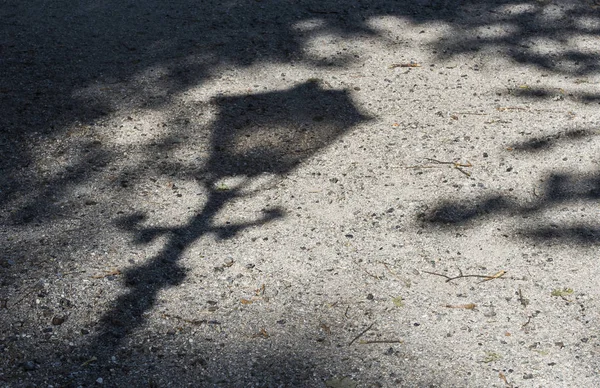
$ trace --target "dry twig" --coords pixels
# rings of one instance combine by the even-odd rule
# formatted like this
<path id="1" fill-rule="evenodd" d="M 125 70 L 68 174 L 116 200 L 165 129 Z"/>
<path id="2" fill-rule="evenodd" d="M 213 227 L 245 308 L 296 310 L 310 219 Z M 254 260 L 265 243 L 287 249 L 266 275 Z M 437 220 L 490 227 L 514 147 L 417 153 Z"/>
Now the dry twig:
<path id="1" fill-rule="evenodd" d="M 357 343 L 362 344 L 386 344 L 399 343 L 403 343 L 403 341 L 401 340 L 361 340 Z"/>
<path id="2" fill-rule="evenodd" d="M 348 345 L 349 346 L 350 346 L 357 340 L 362 336 L 369 330 L 371 329 L 375 322 L 373 322 L 365 329 L 356 336 Z"/>
<path id="3" fill-rule="evenodd" d="M 453 277 L 446 275 L 438 273 L 427 271 L 422 271 L 431 275 L 440 276 L 446 278 L 446 283 L 457 279 L 471 277 L 481 278 L 485 279 L 477 283 L 479 283 L 499 278 L 506 274 L 506 271 L 500 271 L 493 275 L 463 274 L 459 268 L 459 275 Z"/>

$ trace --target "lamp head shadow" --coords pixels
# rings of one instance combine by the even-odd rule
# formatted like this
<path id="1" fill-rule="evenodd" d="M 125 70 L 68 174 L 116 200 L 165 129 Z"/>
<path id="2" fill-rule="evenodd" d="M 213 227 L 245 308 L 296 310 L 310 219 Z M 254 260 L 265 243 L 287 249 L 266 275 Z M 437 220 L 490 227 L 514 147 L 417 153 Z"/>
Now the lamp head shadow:
<path id="1" fill-rule="evenodd" d="M 265 173 L 282 174 L 287 173 L 295 168 L 302 162 L 330 144 L 335 140 L 346 133 L 354 126 L 369 119 L 357 110 L 346 90 L 325 90 L 316 82 L 307 82 L 287 90 L 218 98 L 213 101 L 218 107 L 219 114 L 214 124 L 212 134 L 212 153 L 206 169 L 213 181 L 226 176 L 241 176 L 252 177 Z"/>

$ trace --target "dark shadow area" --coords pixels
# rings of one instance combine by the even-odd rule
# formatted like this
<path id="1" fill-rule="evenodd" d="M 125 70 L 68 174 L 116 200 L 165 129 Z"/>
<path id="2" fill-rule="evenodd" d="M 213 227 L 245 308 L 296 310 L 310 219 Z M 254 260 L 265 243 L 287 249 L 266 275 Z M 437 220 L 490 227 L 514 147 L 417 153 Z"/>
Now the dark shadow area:
<path id="1" fill-rule="evenodd" d="M 6 1 L 0 7 L 0 224 L 35 229 L 35 240 L 47 245 L 42 230 L 70 217 L 79 217 L 95 205 L 112 206 L 84 198 L 79 201 L 63 202 L 79 186 L 110 168 L 121 155 L 111 147 L 84 135 L 78 142 L 66 142 L 73 127 L 101 126 L 114 114 L 130 114 L 147 109 L 169 110 L 182 92 L 219 78 L 227 67 L 244 68 L 262 64 L 308 65 L 317 69 L 342 68 L 360 59 L 342 54 L 322 58 L 309 55 L 304 46 L 321 33 L 349 39 L 372 36 L 402 47 L 402 31 L 398 31 L 396 39 L 382 36 L 369 25 L 373 17 L 388 16 L 406 19 L 415 24 L 445 23 L 453 31 L 431 47 L 441 60 L 490 48 L 513 60 L 572 77 L 598 72 L 599 51 L 572 49 L 543 56 L 536 52 L 536 39 L 562 43 L 583 33 L 598 39 L 600 31 L 585 21 L 600 19 L 600 11 L 586 2 L 490 1 L 403 0 L 299 1 L 266 0 L 157 2 L 153 1 Z M 137 210 L 119 217 L 98 211 L 94 216 L 113 221 L 141 245 L 166 235 L 167 241 L 158 254 L 124 274 L 127 290 L 101 318 L 98 333 L 83 352 L 104 357 L 121 345 L 126 336 L 144 323 L 144 313 L 153 307 L 159 291 L 182 283 L 187 273 L 178 263 L 185 251 L 201 237 L 211 233 L 222 239 L 232 238 L 244 228 L 256 227 L 283 217 L 286 209 L 266 209 L 260 218 L 244 224 L 215 225 L 213 220 L 226 204 L 248 195 L 242 186 L 221 190 L 216 185 L 220 179 L 242 175 L 247 181 L 263 173 L 283 176 L 365 120 L 344 90 L 325 90 L 314 83 L 305 83 L 287 90 L 213 99 L 219 114 L 210 128 L 211 151 L 205 168 L 200 171 L 194 166 L 182 166 L 183 173 L 196 178 L 208 195 L 194 216 L 175 227 L 145 227 L 146 214 Z M 599 177 L 568 177 L 553 176 L 536 210 L 576 198 L 597 201 L 600 190 Z M 464 209 L 448 203 L 428 219 L 440 224 L 465 224 L 481 215 L 510 211 L 537 211 L 519 208 L 501 196 Z M 20 245 L 11 240 L 6 256 L 22 258 L 31 250 L 31 271 L 51 268 L 61 261 L 62 249 L 49 247 L 40 255 L 24 242 Z M 75 234 L 66 227 L 54 237 L 76 251 L 95 243 L 102 235 L 91 222 Z M 114 190 L 135 184 L 135 177 L 144 175 L 143 166 L 135 166 L 128 171 L 132 178 L 118 177 Z M 499 36 L 481 36 L 479 30 L 496 28 L 500 24 L 507 26 Z M 319 20 L 318 27 L 309 31 L 296 28 L 300 21 Z M 59 158 L 67 159 L 66 166 L 43 170 L 44 164 Z M 6 279 L 20 271 L 2 268 L 2 278 Z M 596 241 L 597 234 L 590 228 L 588 241 Z M 597 96 L 583 94 L 582 99 L 597 101 Z M 268 366 L 262 373 L 277 375 Z M 282 382 L 293 385 L 303 379 Z M 553 23 L 545 18 L 556 13 Z M 55 261 L 42 262 L 50 255 Z"/>
<path id="2" fill-rule="evenodd" d="M 530 139 L 524 142 L 515 143 L 510 146 L 513 150 L 524 152 L 533 153 L 550 150 L 551 149 L 567 142 L 589 139 L 597 135 L 598 129 L 588 128 L 590 129 L 580 129 L 561 132 L 543 137 L 538 137 Z"/>
<path id="3" fill-rule="evenodd" d="M 207 192 L 207 198 L 200 211 L 185 224 L 174 228 L 145 228 L 139 225 L 146 217 L 138 213 L 123 217 L 116 224 L 133 235 L 136 243 L 147 243 L 162 235 L 168 235 L 168 241 L 156 256 L 147 260 L 144 264 L 125 273 L 125 282 L 129 289 L 100 320 L 99 334 L 91 346 L 90 354 L 110 354 L 110 350 L 118 346 L 122 338 L 143 323 L 143 314 L 153 307 L 158 293 L 161 289 L 180 284 L 185 278 L 185 270 L 177 264 L 184 251 L 205 234 L 212 233 L 220 239 L 232 238 L 242 229 L 259 226 L 284 216 L 284 209 L 265 209 L 263 217 L 252 222 L 243 224 L 213 225 L 214 216 L 229 202 L 240 197 L 248 197 L 242 191 L 243 187 L 221 189 L 215 184 L 224 177 L 243 176 L 247 181 L 258 175 L 266 173 L 280 175 L 285 174 L 356 125 L 366 120 L 354 107 L 347 94 L 342 91 L 323 90 L 315 83 L 307 83 L 286 91 L 220 98 L 215 101 L 219 112 L 212 131 L 212 152 L 205 171 L 201 171 L 199 179 Z"/>
<path id="4" fill-rule="evenodd" d="M 582 245 L 594 245 L 600 242 L 600 227 L 591 227 L 587 225 L 569 226 L 562 226 L 555 225 L 548 227 L 542 227 L 532 230 L 522 230 L 518 233 L 527 238 L 529 238 L 539 242 L 550 241 L 555 241 L 569 243 L 574 243 Z"/>
<path id="5" fill-rule="evenodd" d="M 65 135 L 65 128 L 75 123 L 94 123 L 123 108 L 160 108 L 168 105 L 173 96 L 192 86 L 218 76 L 224 66 L 249 66 L 261 63 L 310 64 L 316 67 L 343 66 L 356 59 L 339 55 L 328 58 L 313 58 L 304 51 L 304 44 L 317 34 L 328 33 L 347 38 L 378 35 L 368 24 L 372 17 L 393 16 L 410 20 L 414 23 L 446 23 L 452 27 L 452 33 L 438 41 L 433 48 L 442 59 L 490 48 L 518 62 L 532 64 L 553 72 L 570 75 L 583 75 L 597 72 L 600 55 L 597 50 L 571 48 L 567 51 L 538 54 L 536 41 L 562 43 L 582 35 L 597 38 L 600 32 L 593 22 L 600 18 L 600 10 L 588 1 L 552 2 L 499 0 L 451 2 L 446 0 L 394 1 L 389 0 L 336 2 L 307 0 L 291 2 L 275 0 L 223 2 L 186 0 L 174 3 L 121 1 L 71 3 L 37 1 L 29 2 L 5 1 L 0 9 L 0 70 L 0 153 L 2 174 L 0 204 L 28 192 L 14 175 L 34 165 L 39 155 L 32 154 L 32 143 L 56 140 Z M 300 21 L 316 19 L 322 22 L 318 28 L 306 32 L 295 28 Z"/>
<path id="6" fill-rule="evenodd" d="M 571 47 L 556 50 L 556 45 L 561 45 L 582 35 L 597 36 L 600 32 L 596 21 L 600 15 L 600 9 L 589 1 L 543 1 L 537 2 L 491 1 L 489 2 L 462 2 L 456 15 L 456 28 L 453 34 L 442 39 L 434 45 L 441 58 L 449 58 L 462 53 L 471 53 L 486 49 L 490 49 L 518 63 L 534 65 L 547 71 L 580 76 L 596 73 L 599 69 L 599 53 L 593 49 L 591 42 L 588 50 Z"/>
<path id="7" fill-rule="evenodd" d="M 555 88 L 533 87 L 528 87 L 509 89 L 509 93 L 514 96 L 525 99 L 550 100 L 559 99 L 564 99 L 564 98 L 587 104 L 588 103 L 595 103 L 600 101 L 600 95 L 596 93 L 589 93 L 574 91 L 566 91 Z"/>
<path id="8" fill-rule="evenodd" d="M 587 175 L 554 173 L 545 178 L 545 186 L 540 194 L 536 194 L 539 200 L 523 205 L 508 196 L 498 195 L 475 200 L 471 203 L 448 201 L 443 202 L 425 214 L 421 214 L 419 218 L 428 223 L 450 228 L 458 226 L 471 225 L 476 222 L 481 222 L 502 215 L 513 217 L 528 216 L 561 205 L 566 205 L 575 201 L 600 202 L 600 173 Z M 520 236 L 528 237 L 541 241 L 548 241 L 553 240 L 565 242 L 573 242 L 583 245 L 600 244 L 600 236 L 597 232 L 600 227 L 593 225 L 578 225 L 574 226 L 566 225 L 562 226 L 554 224 L 550 226 L 540 226 L 532 230 L 524 229 L 519 232 Z"/>

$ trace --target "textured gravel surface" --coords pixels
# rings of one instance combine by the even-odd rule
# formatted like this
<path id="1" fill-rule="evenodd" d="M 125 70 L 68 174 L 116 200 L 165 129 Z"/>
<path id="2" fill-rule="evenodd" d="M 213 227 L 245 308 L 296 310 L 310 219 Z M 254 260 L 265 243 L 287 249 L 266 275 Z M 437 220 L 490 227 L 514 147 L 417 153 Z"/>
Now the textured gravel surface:
<path id="1" fill-rule="evenodd" d="M 513 387 L 600 387 L 600 91 L 600 5 L 592 1 L 305 0 L 157 1 L 6 1 L 0 7 L 0 386 L 13 387 Z"/>

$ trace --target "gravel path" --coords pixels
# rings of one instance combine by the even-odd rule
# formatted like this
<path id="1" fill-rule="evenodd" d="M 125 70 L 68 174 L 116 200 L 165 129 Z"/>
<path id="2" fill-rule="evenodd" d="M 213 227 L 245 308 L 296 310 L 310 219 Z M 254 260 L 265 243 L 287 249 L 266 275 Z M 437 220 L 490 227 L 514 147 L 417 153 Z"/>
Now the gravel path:
<path id="1" fill-rule="evenodd" d="M 0 386 L 13 387 L 505 387 L 600 387 L 600 138 L 600 5 L 592 1 L 294 0 L 46 2 L 6 0 L 0 8 Z"/>

